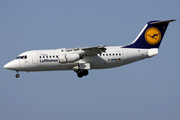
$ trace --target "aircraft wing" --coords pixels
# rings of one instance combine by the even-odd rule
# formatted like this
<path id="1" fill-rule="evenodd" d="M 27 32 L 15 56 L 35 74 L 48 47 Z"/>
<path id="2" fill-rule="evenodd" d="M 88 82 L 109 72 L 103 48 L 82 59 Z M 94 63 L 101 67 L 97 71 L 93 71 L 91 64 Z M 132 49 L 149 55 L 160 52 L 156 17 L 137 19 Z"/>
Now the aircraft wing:
<path id="1" fill-rule="evenodd" d="M 105 45 L 101 45 L 101 46 L 90 47 L 78 48 L 70 49 L 66 49 L 67 52 L 74 51 L 80 51 L 78 50 L 82 51 L 80 53 L 82 52 L 83 53 L 98 54 L 102 53 L 100 52 L 105 52 L 106 50 L 105 46 L 106 47 Z"/>
<path id="2" fill-rule="evenodd" d="M 106 50 L 105 45 L 100 45 L 102 46 L 89 47 L 81 48 L 81 50 L 83 50 L 85 52 L 93 54 L 98 54 L 102 52 L 105 52 Z"/>

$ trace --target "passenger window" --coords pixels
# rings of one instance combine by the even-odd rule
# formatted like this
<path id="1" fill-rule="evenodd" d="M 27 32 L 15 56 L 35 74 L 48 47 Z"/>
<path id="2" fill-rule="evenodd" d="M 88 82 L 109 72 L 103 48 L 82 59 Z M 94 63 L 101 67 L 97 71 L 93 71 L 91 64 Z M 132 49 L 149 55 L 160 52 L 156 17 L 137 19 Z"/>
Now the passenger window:
<path id="1" fill-rule="evenodd" d="M 105 55 L 108 56 L 108 54 Z"/>
<path id="2" fill-rule="evenodd" d="M 48 58 L 48 56 L 45 57 Z"/>
<path id="3" fill-rule="evenodd" d="M 27 59 L 27 56 L 25 54 L 25 59 Z"/>
<path id="4" fill-rule="evenodd" d="M 41 56 L 40 57 L 41 59 Z"/>
<path id="5" fill-rule="evenodd" d="M 108 55 L 111 56 L 111 54 Z"/>
<path id="6" fill-rule="evenodd" d="M 42 57 L 45 58 L 45 56 Z"/>
<path id="7" fill-rule="evenodd" d="M 50 58 L 52 57 L 50 56 L 49 56 Z"/>
<path id="8" fill-rule="evenodd" d="M 55 57 L 54 55 L 53 58 Z"/>
<path id="9" fill-rule="evenodd" d="M 118 54 L 121 55 L 121 53 Z"/>

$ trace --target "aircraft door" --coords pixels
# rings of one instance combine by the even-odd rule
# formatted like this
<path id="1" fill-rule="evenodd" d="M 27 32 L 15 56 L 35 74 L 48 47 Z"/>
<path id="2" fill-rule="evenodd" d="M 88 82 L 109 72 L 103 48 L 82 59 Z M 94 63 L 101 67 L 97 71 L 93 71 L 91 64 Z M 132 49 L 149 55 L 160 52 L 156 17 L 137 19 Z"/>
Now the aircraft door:
<path id="1" fill-rule="evenodd" d="M 36 52 L 32 52 L 32 63 L 37 64 L 38 62 L 38 56 Z"/>
<path id="2" fill-rule="evenodd" d="M 128 59 L 128 50 L 126 49 L 122 49 L 122 54 L 123 60 L 127 61 Z"/>

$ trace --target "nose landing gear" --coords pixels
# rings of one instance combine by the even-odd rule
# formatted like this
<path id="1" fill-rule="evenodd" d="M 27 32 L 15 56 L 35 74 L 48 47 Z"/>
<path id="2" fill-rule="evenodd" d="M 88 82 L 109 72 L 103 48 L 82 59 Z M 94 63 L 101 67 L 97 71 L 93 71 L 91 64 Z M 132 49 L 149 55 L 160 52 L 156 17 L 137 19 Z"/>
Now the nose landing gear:
<path id="1" fill-rule="evenodd" d="M 17 73 L 15 76 L 17 78 L 19 78 L 21 76 L 18 74 L 18 70 Z"/>

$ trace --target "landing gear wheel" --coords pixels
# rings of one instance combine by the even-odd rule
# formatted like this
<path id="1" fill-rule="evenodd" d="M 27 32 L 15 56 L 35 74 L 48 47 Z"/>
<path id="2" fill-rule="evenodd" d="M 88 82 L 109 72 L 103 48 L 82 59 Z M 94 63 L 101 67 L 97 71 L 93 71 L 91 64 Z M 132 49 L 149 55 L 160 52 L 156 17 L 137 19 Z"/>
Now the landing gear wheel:
<path id="1" fill-rule="evenodd" d="M 89 70 L 83 70 L 83 75 L 86 76 L 87 76 L 89 72 L 87 71 Z"/>
<path id="2" fill-rule="evenodd" d="M 80 78 L 84 77 L 83 76 L 83 74 L 81 70 L 78 70 L 77 72 L 77 76 Z"/>
<path id="3" fill-rule="evenodd" d="M 17 79 L 18 78 L 21 76 L 18 74 L 15 75 Z"/>
<path id="4" fill-rule="evenodd" d="M 77 75 L 80 79 L 81 77 L 82 79 L 83 75 L 82 73 L 78 73 Z"/>
<path id="5" fill-rule="evenodd" d="M 87 76 L 89 72 L 87 71 L 89 70 L 79 70 L 77 71 L 76 72 L 78 77 L 81 78 L 84 76 Z"/>

